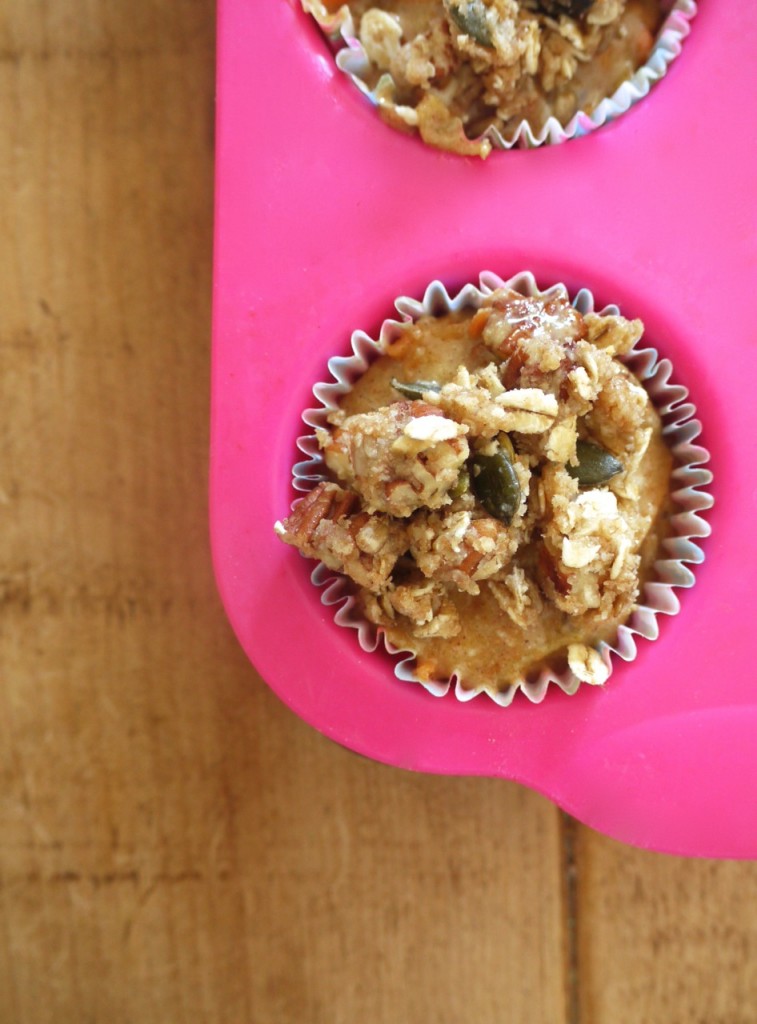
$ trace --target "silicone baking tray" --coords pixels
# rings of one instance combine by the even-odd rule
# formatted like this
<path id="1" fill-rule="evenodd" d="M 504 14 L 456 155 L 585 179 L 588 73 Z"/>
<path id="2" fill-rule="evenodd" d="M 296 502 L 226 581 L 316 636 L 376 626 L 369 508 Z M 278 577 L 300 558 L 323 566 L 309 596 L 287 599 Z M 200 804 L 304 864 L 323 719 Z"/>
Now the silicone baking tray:
<path id="1" fill-rule="evenodd" d="M 691 855 L 757 857 L 757 675 L 751 649 L 751 622 L 757 572 L 757 487 L 752 462 L 757 413 L 749 382 L 757 371 L 757 331 L 753 309 L 757 261 L 757 152 L 750 103 L 757 29 L 749 0 L 703 0 L 682 53 L 650 95 L 617 121 L 580 140 L 538 150 L 495 152 L 486 162 L 437 152 L 385 126 L 351 82 L 336 68 L 327 43 L 296 0 L 221 0 L 219 14 L 216 228 L 211 459 L 211 530 L 218 585 L 234 630 L 260 674 L 293 711 L 332 739 L 376 760 L 424 772 L 505 777 L 537 789 L 591 827 L 638 846 Z M 617 663 L 605 688 L 583 687 L 570 698 L 553 688 L 540 706 L 519 698 L 506 710 L 481 697 L 465 705 L 395 679 L 388 656 L 363 653 L 353 631 L 337 627 L 310 580 L 311 564 L 275 539 L 272 526 L 292 502 L 291 469 L 313 383 L 325 377 L 328 357 L 347 353 L 353 329 L 376 330 L 400 295 L 418 296 L 435 277 L 454 289 L 486 268 L 505 277 L 528 268 L 544 287 L 562 280 L 572 292 L 581 286 L 646 322 L 646 340 L 674 362 L 676 382 L 688 387 L 705 430 L 698 442 L 710 449 L 715 507 L 706 514 L 712 528 L 694 588 L 681 594 L 681 613 L 663 621 L 657 642 L 641 642 L 633 664 Z"/>

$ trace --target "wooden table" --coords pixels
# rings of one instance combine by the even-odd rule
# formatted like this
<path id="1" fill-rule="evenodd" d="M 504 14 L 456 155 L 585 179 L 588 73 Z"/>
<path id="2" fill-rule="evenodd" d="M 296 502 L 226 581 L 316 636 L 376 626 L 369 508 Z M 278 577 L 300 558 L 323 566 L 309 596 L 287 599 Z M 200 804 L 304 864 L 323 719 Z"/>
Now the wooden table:
<path id="1" fill-rule="evenodd" d="M 186 1022 L 253 1024 L 753 1024 L 757 1019 L 757 863 L 693 862 L 638 852 L 591 833 L 530 792 L 499 781 L 415 776 L 368 762 L 330 743 L 290 714 L 261 682 L 237 646 L 216 596 L 208 552 L 206 493 L 212 220 L 214 8 L 210 0 L 9 0 L 0 14 L 0 223 L 3 241 L 0 300 L 0 1024 L 182 1024 Z"/>

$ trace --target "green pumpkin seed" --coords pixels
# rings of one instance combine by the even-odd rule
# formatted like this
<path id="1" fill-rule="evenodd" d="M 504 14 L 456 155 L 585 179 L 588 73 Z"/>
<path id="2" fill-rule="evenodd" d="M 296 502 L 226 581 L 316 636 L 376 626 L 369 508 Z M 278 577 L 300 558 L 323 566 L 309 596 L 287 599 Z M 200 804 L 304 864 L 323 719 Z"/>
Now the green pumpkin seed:
<path id="1" fill-rule="evenodd" d="M 490 515 L 509 525 L 520 505 L 521 494 L 519 482 L 513 464 L 504 449 L 501 448 L 492 455 L 476 454 L 471 461 L 472 472 L 471 477 L 471 487 L 477 499 Z"/>
<path id="2" fill-rule="evenodd" d="M 487 9 L 482 0 L 447 0 L 445 5 L 452 19 L 461 31 L 472 38 L 478 44 L 485 47 L 492 47 L 493 43 L 489 26 L 486 17 Z"/>
<path id="3" fill-rule="evenodd" d="M 558 18 L 561 14 L 566 14 L 573 18 L 577 19 L 583 16 L 591 5 L 594 0 L 535 0 L 535 6 L 544 13 L 554 18 Z"/>
<path id="4" fill-rule="evenodd" d="M 508 434 L 504 432 L 502 432 L 497 435 L 497 440 L 507 455 L 511 462 L 513 462 L 515 458 L 515 451 L 511 440 Z"/>
<path id="5" fill-rule="evenodd" d="M 470 486 L 470 475 L 467 469 L 464 467 L 460 472 L 457 483 L 450 489 L 449 493 L 452 498 L 455 499 L 460 497 L 468 491 Z"/>
<path id="6" fill-rule="evenodd" d="M 441 389 L 441 385 L 432 381 L 424 381 L 402 382 L 395 378 L 391 382 L 392 387 L 406 397 L 415 400 L 422 399 L 425 392 L 430 392 L 438 393 Z"/>
<path id="7" fill-rule="evenodd" d="M 601 485 L 623 471 L 623 464 L 605 449 L 595 443 L 583 440 L 578 440 L 576 447 L 578 462 L 577 466 L 565 465 L 570 476 L 577 480 L 580 486 L 589 487 Z"/>

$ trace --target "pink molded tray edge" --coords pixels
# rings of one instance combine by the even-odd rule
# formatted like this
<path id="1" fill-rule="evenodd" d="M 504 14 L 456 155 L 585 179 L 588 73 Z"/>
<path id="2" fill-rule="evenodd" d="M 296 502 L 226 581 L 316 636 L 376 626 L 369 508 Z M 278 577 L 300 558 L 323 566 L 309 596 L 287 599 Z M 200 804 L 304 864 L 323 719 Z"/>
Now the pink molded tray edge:
<path id="1" fill-rule="evenodd" d="M 340 743 L 385 763 L 434 773 L 490 775 L 515 780 L 542 792 L 591 827 L 643 847 L 701 856 L 757 857 L 757 692 L 750 638 L 757 546 L 753 529 L 757 492 L 747 460 L 757 420 L 748 385 L 757 368 L 757 335 L 751 310 L 757 253 L 754 189 L 757 161 L 748 111 L 757 28 L 745 0 L 703 0 L 682 55 L 649 97 L 617 122 L 587 138 L 543 151 L 495 153 L 485 164 L 434 152 L 384 126 L 333 64 L 325 43 L 293 0 L 261 5 L 251 0 L 222 0 L 219 16 L 217 179 L 211 473 L 211 528 L 218 585 L 234 629 L 263 678 L 297 714 Z M 669 357 L 698 407 L 716 479 L 705 560 L 678 616 L 662 622 L 660 640 L 641 644 L 637 661 L 617 667 L 606 689 L 583 688 L 572 698 L 553 691 L 539 707 L 517 700 L 511 708 L 436 698 L 395 679 L 385 658 L 363 654 L 350 632 L 337 628 L 310 583 L 308 563 L 276 540 L 270 527 L 292 502 L 291 473 L 301 415 L 330 355 L 345 353 L 353 328 L 375 329 L 400 294 L 418 295 L 435 276 L 453 288 L 488 268 L 504 276 L 528 267 L 543 286 L 561 280 L 646 321 L 648 341 Z"/>

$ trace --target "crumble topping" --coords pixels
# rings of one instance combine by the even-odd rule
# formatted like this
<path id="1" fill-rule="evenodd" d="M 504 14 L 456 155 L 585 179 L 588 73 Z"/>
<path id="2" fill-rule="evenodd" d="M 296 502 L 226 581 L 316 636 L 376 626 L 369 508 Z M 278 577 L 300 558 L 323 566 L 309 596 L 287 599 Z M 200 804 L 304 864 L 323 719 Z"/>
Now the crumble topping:
<path id="1" fill-rule="evenodd" d="M 405 130 L 417 130 L 426 142 L 443 149 L 486 157 L 492 148 L 489 140 L 480 137 L 491 125 L 507 136 L 525 119 L 537 133 L 551 116 L 564 125 L 580 110 L 590 113 L 648 60 L 664 12 L 661 0 L 346 0 L 303 0 L 304 7 L 322 20 L 347 7 L 369 62 L 365 80 L 376 93 L 384 119 Z"/>
<path id="2" fill-rule="evenodd" d="M 503 287 L 486 296 L 479 309 L 419 319 L 366 371 L 317 435 L 331 479 L 319 483 L 276 528 L 281 539 L 353 579 L 364 617 L 384 629 L 394 646 L 415 651 L 423 678 L 447 678 L 456 672 L 466 685 L 502 689 L 549 664 L 567 663 L 582 682 L 602 683 L 609 671 L 595 648 L 629 618 L 653 562 L 666 519 L 671 462 L 658 415 L 644 389 L 619 359 L 642 335 L 642 324 L 619 316 L 577 313 L 562 288 L 532 298 Z"/>

